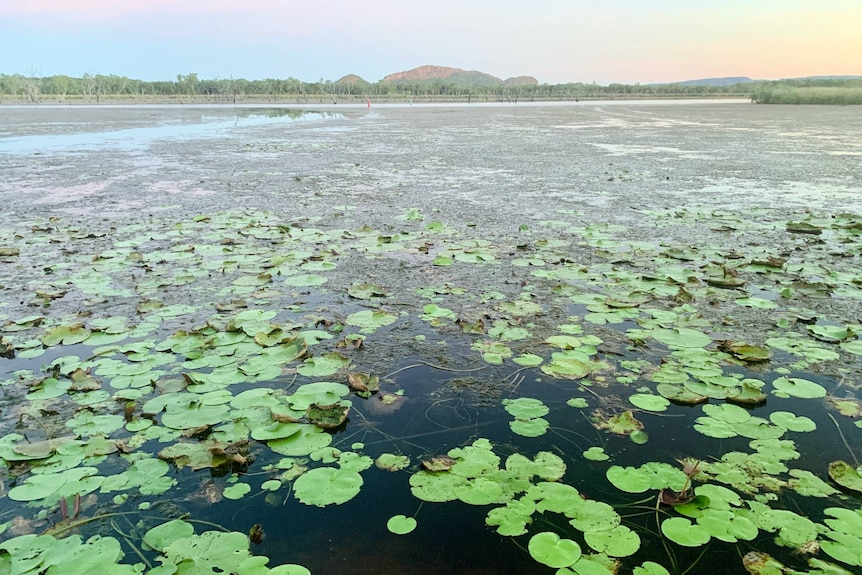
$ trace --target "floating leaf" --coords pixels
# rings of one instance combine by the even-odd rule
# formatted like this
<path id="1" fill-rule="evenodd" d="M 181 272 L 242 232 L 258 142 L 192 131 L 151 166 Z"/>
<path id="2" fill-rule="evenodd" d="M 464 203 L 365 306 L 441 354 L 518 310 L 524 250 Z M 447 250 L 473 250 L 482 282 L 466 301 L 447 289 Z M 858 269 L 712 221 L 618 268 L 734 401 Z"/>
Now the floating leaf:
<path id="1" fill-rule="evenodd" d="M 776 394 L 781 394 L 785 396 L 790 396 L 802 398 L 816 398 L 825 397 L 827 393 L 826 389 L 822 386 L 812 381 L 800 378 L 778 377 L 772 383 Z"/>
<path id="2" fill-rule="evenodd" d="M 556 534 L 552 532 L 542 532 L 532 536 L 528 544 L 528 549 L 530 554 L 536 561 L 553 568 L 560 568 L 567 567 L 575 563 L 581 556 L 581 550 L 579 545 L 574 541 L 567 539 L 562 539 Z"/>
<path id="3" fill-rule="evenodd" d="M 318 286 L 324 284 L 328 281 L 328 278 L 315 274 L 300 274 L 291 276 L 284 280 L 284 285 L 292 287 L 305 287 Z"/>
<path id="4" fill-rule="evenodd" d="M 826 325 L 810 325 L 805 327 L 809 334 L 816 339 L 829 343 L 838 343 L 850 339 L 854 339 L 856 334 L 851 330 L 846 327 Z"/>
<path id="5" fill-rule="evenodd" d="M 659 395 L 645 394 L 635 394 L 629 397 L 629 401 L 636 406 L 647 411 L 661 412 L 666 410 L 670 403 L 667 399 Z"/>
<path id="6" fill-rule="evenodd" d="M 378 329 L 392 324 L 397 320 L 397 316 L 382 310 L 365 310 L 349 315 L 345 321 L 347 325 L 355 326 L 361 328 L 362 333 L 371 333 Z"/>
<path id="7" fill-rule="evenodd" d="M 712 339 L 707 335 L 699 331 L 687 328 L 669 329 L 660 328 L 652 330 L 650 334 L 656 340 L 672 348 L 688 348 L 703 347 L 711 343 Z"/>
<path id="8" fill-rule="evenodd" d="M 855 340 L 841 343 L 840 346 L 841 349 L 849 353 L 856 355 L 862 355 L 862 340 Z"/>
<path id="9" fill-rule="evenodd" d="M 771 351 L 761 347 L 738 342 L 725 342 L 718 347 L 724 351 L 743 361 L 754 363 L 768 361 L 772 355 Z"/>
<path id="10" fill-rule="evenodd" d="M 742 557 L 743 568 L 751 575 L 783 575 L 786 571 L 785 566 L 766 553 L 755 551 L 750 551 Z"/>
<path id="11" fill-rule="evenodd" d="M 228 499 L 240 499 L 250 492 L 251 487 L 248 483 L 239 482 L 225 488 L 223 492 L 224 497 Z"/>
<path id="12" fill-rule="evenodd" d="M 387 529 L 391 532 L 397 535 L 404 535 L 413 531 L 417 527 L 417 522 L 415 518 L 402 515 L 396 515 L 387 520 Z"/>
<path id="13" fill-rule="evenodd" d="M 359 299 L 371 299 L 377 297 L 384 297 L 388 295 L 385 289 L 379 285 L 371 283 L 353 283 L 348 289 L 348 293 L 351 297 Z"/>
<path id="14" fill-rule="evenodd" d="M 526 437 L 538 437 L 545 434 L 549 426 L 548 421 L 540 418 L 527 420 L 519 419 L 510 422 L 509 425 L 512 431 L 517 434 Z"/>
<path id="15" fill-rule="evenodd" d="M 707 543 L 711 537 L 708 531 L 703 527 L 699 525 L 691 523 L 688 519 L 680 517 L 672 517 L 663 521 L 661 525 L 661 531 L 668 539 L 680 545 L 688 547 L 698 547 Z"/>
<path id="16" fill-rule="evenodd" d="M 596 461 L 607 461 L 610 457 L 605 453 L 603 448 L 595 446 L 590 448 L 583 453 L 583 457 L 589 460 Z"/>
<path id="17" fill-rule="evenodd" d="M 817 428 L 815 422 L 809 418 L 804 416 L 798 416 L 792 413 L 783 411 L 777 411 L 770 414 L 769 418 L 772 423 L 789 431 L 798 432 L 808 432 L 813 431 Z"/>
<path id="18" fill-rule="evenodd" d="M 584 534 L 584 538 L 587 544 L 597 552 L 604 553 L 612 557 L 626 557 L 632 555 L 639 549 L 641 541 L 638 535 L 628 527 L 619 525 L 608 531 L 592 531 Z"/>
<path id="19" fill-rule="evenodd" d="M 60 344 L 67 345 L 73 345 L 85 341 L 92 333 L 85 327 L 83 323 L 77 323 L 72 325 L 60 326 L 48 330 L 42 338 L 43 344 L 50 347 Z"/>
<path id="20" fill-rule="evenodd" d="M 531 419 L 545 416 L 551 411 L 541 400 L 533 398 L 522 397 L 515 399 L 504 399 L 502 403 L 506 411 L 517 418 L 522 419 Z"/>
<path id="21" fill-rule="evenodd" d="M 622 413 L 611 417 L 607 419 L 603 419 L 602 414 L 597 412 L 594 425 L 597 429 L 605 429 L 613 433 L 620 435 L 628 435 L 635 431 L 640 431 L 643 427 L 643 423 L 636 419 L 632 411 L 626 411 Z"/>
<path id="22" fill-rule="evenodd" d="M 326 467 L 309 470 L 297 478 L 294 484 L 294 493 L 297 499 L 307 505 L 313 505 L 321 507 L 332 504 L 338 505 L 350 500 L 358 494 L 363 483 L 361 475 L 355 471 Z"/>
<path id="23" fill-rule="evenodd" d="M 378 456 L 374 463 L 377 468 L 392 472 L 399 471 L 410 466 L 410 460 L 408 456 L 385 453 Z"/>
<path id="24" fill-rule="evenodd" d="M 843 460 L 834 461 L 829 464 L 828 473 L 831 479 L 841 486 L 849 490 L 862 493 L 862 467 L 854 468 Z"/>
<path id="25" fill-rule="evenodd" d="M 512 359 L 513 362 L 524 367 L 535 367 L 541 365 L 543 361 L 544 361 L 542 357 L 534 354 L 527 353 L 513 358 Z"/>
<path id="26" fill-rule="evenodd" d="M 642 565 L 634 568 L 633 575 L 670 575 L 667 569 L 657 563 L 649 561 L 645 561 Z"/>

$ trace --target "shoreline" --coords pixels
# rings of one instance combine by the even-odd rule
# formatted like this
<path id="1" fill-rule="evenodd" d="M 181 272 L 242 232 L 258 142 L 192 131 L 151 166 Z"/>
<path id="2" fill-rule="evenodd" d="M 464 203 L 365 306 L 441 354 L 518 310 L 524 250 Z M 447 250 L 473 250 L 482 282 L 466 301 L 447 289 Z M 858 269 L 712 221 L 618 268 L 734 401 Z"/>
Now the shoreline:
<path id="1" fill-rule="evenodd" d="M 618 97 L 540 98 L 495 98 L 418 96 L 414 97 L 375 97 L 355 96 L 334 98 L 326 95 L 303 97 L 287 97 L 250 95 L 237 99 L 206 95 L 194 96 L 141 96 L 89 98 L 78 96 L 42 96 L 35 102 L 30 102 L 25 98 L 10 98 L 0 97 L 0 106 L 40 107 L 45 106 L 117 106 L 184 105 L 229 106 L 252 105 L 325 105 L 364 106 L 368 104 L 392 104 L 415 105 L 419 104 L 510 105 L 585 103 L 603 102 L 633 102 L 654 101 L 658 102 L 689 101 L 699 102 L 710 101 L 752 101 L 749 94 L 711 94 L 707 95 L 669 95 L 665 96 L 647 95 L 625 95 Z"/>

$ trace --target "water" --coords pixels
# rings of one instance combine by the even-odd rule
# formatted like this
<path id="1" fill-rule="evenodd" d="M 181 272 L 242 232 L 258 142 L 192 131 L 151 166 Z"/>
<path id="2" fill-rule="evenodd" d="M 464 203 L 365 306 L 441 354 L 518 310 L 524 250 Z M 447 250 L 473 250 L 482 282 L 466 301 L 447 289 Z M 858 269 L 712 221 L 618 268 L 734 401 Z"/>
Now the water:
<path id="1" fill-rule="evenodd" d="M 349 420 L 331 433 L 334 447 L 375 458 L 383 453 L 407 454 L 411 466 L 399 472 L 364 469 L 359 494 L 343 504 L 317 508 L 296 500 L 292 479 L 271 493 L 260 489 L 281 457 L 255 439 L 242 451 L 254 461 L 196 471 L 168 468 L 178 485 L 163 495 L 92 493 L 83 498 L 82 514 L 129 513 L 116 526 L 128 534 L 179 514 L 244 533 L 259 522 L 268 535 L 252 552 L 307 566 L 315 573 L 554 573 L 526 552 L 530 535 L 549 530 L 589 546 L 560 513 L 533 514 L 528 536 L 501 536 L 484 522 L 491 505 L 420 502 L 408 484 L 422 460 L 488 437 L 497 455 L 554 453 L 568 466 L 562 480 L 590 499 L 611 503 L 641 538 L 641 550 L 623 560 L 623 573 L 650 559 L 677 573 L 715 572 L 716 564 L 738 574 L 742 552 L 759 548 L 799 568 L 803 562 L 762 530 L 754 541 L 732 545 L 712 540 L 704 556 L 658 536 L 655 489 L 627 494 L 607 481 L 607 468 L 658 462 L 681 468 L 682 457 L 713 462 L 729 451 L 751 452 L 748 439 L 706 437 L 693 428 L 703 408 L 671 404 L 664 413 L 634 412 L 650 438 L 645 446 L 593 426 L 593 422 L 634 409 L 627 397 L 640 388 L 654 393 L 656 372 L 673 359 L 668 348 L 648 336 L 628 338 L 649 319 L 645 311 L 621 324 L 595 325 L 569 296 L 590 291 L 621 300 L 633 292 L 652 293 L 646 306 L 680 314 L 672 327 L 696 316 L 714 351 L 719 338 L 762 343 L 777 334 L 808 337 L 802 326 L 777 329 L 774 315 L 809 309 L 825 323 L 858 323 L 859 302 L 850 296 L 774 298 L 777 310 L 746 309 L 734 303 L 744 292 L 705 287 L 701 264 L 730 252 L 784 255 L 792 265 L 764 276 L 739 268 L 747 293 L 769 298 L 806 265 L 851 295 L 859 258 L 829 255 L 836 246 L 852 252 L 854 239 L 845 228 L 831 227 L 818 241 L 785 234 L 784 222 L 852 210 L 862 172 L 850 153 L 860 128 L 858 117 L 843 109 L 813 111 L 732 104 L 616 103 L 612 106 L 396 106 L 299 112 L 197 108 L 0 109 L 6 126 L 2 139 L 0 247 L 16 246 L 22 255 L 1 259 L 0 324 L 34 314 L 44 316 L 44 324 L 24 332 L 3 332 L 15 345 L 40 338 L 52 327 L 123 316 L 129 325 L 152 324 L 143 355 L 158 356 L 152 347 L 178 331 L 224 332 L 243 310 L 274 310 L 273 320 L 331 336 L 309 346 L 308 356 L 286 363 L 278 376 L 227 386 L 230 393 L 262 387 L 293 392 L 300 384 L 323 380 L 347 382 L 347 371 L 380 375 L 382 393 L 404 393 L 393 404 L 352 396 Z M 746 367 L 722 358 L 724 372 L 762 379 L 768 399 L 748 412 L 764 419 L 778 409 L 810 417 L 818 430 L 788 434 L 802 456 L 787 464 L 827 481 L 827 463 L 859 454 L 859 428 L 818 399 L 784 399 L 769 393 L 778 369 L 819 383 L 836 396 L 857 392 L 858 359 L 835 345 L 814 344 L 841 352 L 839 360 L 796 365 L 800 358 L 776 351 L 770 364 Z M 23 432 L 31 442 L 70 433 L 64 423 L 82 407 L 63 396 L 35 403 L 23 399 L 57 356 L 92 356 L 90 345 L 55 346 L 35 360 L 1 359 L 4 430 Z M 548 362 L 557 348 L 544 342 L 566 324 L 600 338 L 603 368 L 583 381 L 556 379 L 536 368 L 521 369 L 511 358 L 532 352 Z M 12 463 L 0 502 L 0 521 L 15 520 L 1 539 L 31 529 L 38 533 L 62 520 L 57 505 L 41 510 L 10 499 L 7 492 L 31 477 L 29 464 Z M 547 434 L 532 439 L 513 434 L 503 399 L 535 397 L 549 407 Z M 858 496 L 803 497 L 785 486 L 778 493 L 760 492 L 776 508 L 796 510 L 820 522 L 825 506 L 859 507 Z M 700 253 L 683 282 L 694 298 L 684 310 L 662 282 L 639 279 L 683 264 L 662 255 L 671 246 Z M 134 410 L 188 373 L 179 354 L 162 368 L 158 391 L 145 385 Z M 332 352 L 350 359 L 351 367 L 326 376 L 306 376 L 296 370 Z M 130 458 L 153 457 L 175 443 L 197 444 L 208 432 L 198 429 L 189 436 L 137 444 Z M 358 311 L 379 309 L 393 315 L 393 324 L 367 334 L 347 320 Z M 463 254 L 480 240 L 493 263 L 433 264 L 440 253 Z M 133 391 L 114 389 L 96 366 L 103 390 L 117 396 L 99 405 L 100 413 L 122 415 Z M 284 280 L 322 262 L 332 263 L 320 285 L 285 285 Z M 398 537 L 385 529 L 388 518 L 400 514 L 417 517 L 417 531 Z M 510 262 L 526 253 L 547 259 L 538 269 L 563 271 L 556 280 Z M 499 341 L 489 332 L 497 321 L 530 332 L 525 339 Z M 378 283 L 388 295 L 361 300 L 347 295 L 354 283 Z M 420 316 L 431 301 L 457 316 L 434 326 Z M 119 536 L 108 520 L 83 524 L 82 535 Z M 512 352 L 492 366 L 480 354 L 493 342 Z M 98 468 L 107 477 L 130 465 L 113 453 Z M 155 309 L 180 304 L 194 306 L 189 314 L 157 318 Z M 125 294 L 91 302 L 95 271 L 108 279 L 96 292 Z M 738 226 L 731 232 L 711 229 L 715 209 Z M 337 466 L 322 454 L 298 459 L 310 469 Z M 251 486 L 248 495 L 231 501 L 222 490 L 243 482 Z M 46 287 L 70 293 L 42 303 L 33 294 Z M 541 311 L 520 314 L 514 301 L 538 301 Z M 590 461 L 582 452 L 602 446 L 610 461 Z M 594 224 L 606 232 L 588 244 L 582 230 Z M 136 433 L 119 428 L 110 438 L 128 442 Z M 575 396 L 588 401 L 583 410 L 565 404 Z M 365 336 L 361 348 L 353 347 L 346 335 Z M 122 539 L 128 562 L 137 560 L 128 541 Z M 644 362 L 636 374 L 622 362 Z M 815 130 L 835 137 L 801 138 Z M 237 346 L 238 366 L 248 360 Z M 739 259 L 718 262 L 736 269 Z"/>

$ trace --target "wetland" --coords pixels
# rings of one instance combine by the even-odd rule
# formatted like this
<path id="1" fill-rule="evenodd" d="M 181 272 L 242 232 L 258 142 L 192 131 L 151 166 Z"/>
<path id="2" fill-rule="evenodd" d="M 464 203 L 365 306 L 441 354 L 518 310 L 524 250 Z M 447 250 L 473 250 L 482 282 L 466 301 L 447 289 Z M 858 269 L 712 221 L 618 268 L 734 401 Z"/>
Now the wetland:
<path id="1" fill-rule="evenodd" d="M 682 575 L 686 573 L 841 574 L 862 572 L 862 397 L 862 166 L 862 119 L 850 109 L 690 101 L 517 104 L 328 106 L 0 106 L 0 464 L 0 573 L 290 574 L 485 573 Z"/>

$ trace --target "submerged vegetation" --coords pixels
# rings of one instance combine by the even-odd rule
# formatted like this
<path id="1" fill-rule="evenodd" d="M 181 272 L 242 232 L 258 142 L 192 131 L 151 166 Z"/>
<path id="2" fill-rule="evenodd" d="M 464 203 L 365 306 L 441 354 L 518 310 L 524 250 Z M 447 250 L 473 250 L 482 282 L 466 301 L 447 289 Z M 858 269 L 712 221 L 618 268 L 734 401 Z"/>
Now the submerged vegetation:
<path id="1" fill-rule="evenodd" d="M 754 574 L 847 574 L 862 568 L 862 468 L 859 464 L 862 308 L 862 216 L 847 213 L 811 214 L 789 221 L 780 210 L 725 211 L 689 207 L 643 214 L 653 228 L 691 227 L 699 232 L 690 244 L 630 239 L 624 226 L 591 223 L 570 210 L 534 229 L 522 225 L 511 235 L 431 219 L 415 208 L 385 229 L 359 222 L 350 206 L 338 206 L 332 218 L 285 217 L 273 212 L 239 209 L 179 219 L 163 214 L 125 225 L 53 217 L 7 222 L 0 229 L 2 368 L 2 484 L 0 573 L 305 574 L 299 549 L 289 548 L 276 567 L 248 550 L 270 530 L 263 505 L 319 508 L 321 524 L 332 507 L 350 504 L 391 474 L 415 499 L 392 499 L 398 510 L 362 518 L 393 537 L 423 540 L 423 505 L 467 505 L 486 509 L 485 525 L 460 525 L 458 529 L 490 529 L 511 540 L 537 563 L 535 573 L 681 575 L 714 553 Z M 257 501 L 253 526 L 229 519 L 230 502 Z M 396 260 L 409 272 L 387 279 L 373 277 L 371 263 Z M 466 279 L 479 272 L 486 286 Z M 445 433 L 457 446 L 435 441 Z"/>

